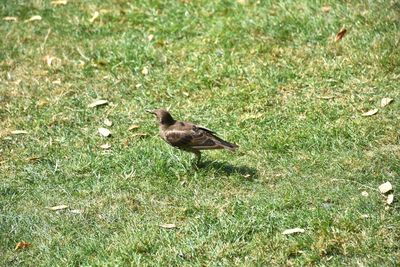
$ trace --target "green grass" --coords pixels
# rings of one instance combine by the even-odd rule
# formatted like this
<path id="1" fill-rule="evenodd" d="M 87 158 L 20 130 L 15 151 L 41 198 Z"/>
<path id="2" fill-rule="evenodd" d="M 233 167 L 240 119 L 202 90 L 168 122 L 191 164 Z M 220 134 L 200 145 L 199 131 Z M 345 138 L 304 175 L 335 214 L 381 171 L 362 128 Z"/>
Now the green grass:
<path id="1" fill-rule="evenodd" d="M 396 200 L 400 174 L 400 48 L 400 5 L 395 1 L 248 1 L 244 5 L 233 1 L 68 1 L 68 5 L 54 6 L 48 1 L 1 1 L 0 16 L 16 16 L 17 22 L 1 20 L 0 65 L 0 265 L 5 266 L 236 266 L 397 266 L 400 262 L 400 229 L 399 200 L 386 209 L 384 199 L 375 188 L 389 180 L 394 186 Z M 224 151 L 205 152 L 201 169 L 192 168 L 192 155 L 171 148 L 160 139 L 154 118 L 145 113 L 145 108 L 168 108 L 176 118 L 197 122 L 219 133 L 221 137 L 241 145 L 235 155 Z M 112 137 L 104 139 L 97 132 L 106 117 L 113 122 Z M 302 235 L 282 236 L 282 230 L 298 227 L 307 230 Z M 109 106 L 87 108 L 88 104 L 99 98 L 110 100 Z M 343 25 L 349 30 L 342 41 L 334 43 L 334 37 Z M 383 109 L 378 105 L 384 96 L 396 99 Z M 13 250 L 20 240 L 32 243 L 30 248 Z M 376 106 L 379 114 L 366 118 L 360 115 Z M 50 212 L 49 207 L 62 204 L 69 205 L 67 210 Z M 43 60 L 46 55 L 57 57 L 48 67 Z M 177 229 L 163 229 L 160 224 L 176 223 Z M 23 22 L 34 15 L 41 15 L 42 21 Z M 107 141 L 112 147 L 107 153 L 99 147 Z M 26 130 L 29 134 L 11 135 L 11 130 Z M 101 15 L 91 24 L 89 20 L 97 10 Z M 127 131 L 131 124 L 140 124 L 139 130 Z M 329 4 L 332 10 L 327 14 L 320 9 Z M 144 67 L 148 67 L 149 75 L 141 74 Z M 72 213 L 73 208 L 81 210 L 81 214 Z M 368 191 L 369 197 L 362 196 L 361 191 Z"/>

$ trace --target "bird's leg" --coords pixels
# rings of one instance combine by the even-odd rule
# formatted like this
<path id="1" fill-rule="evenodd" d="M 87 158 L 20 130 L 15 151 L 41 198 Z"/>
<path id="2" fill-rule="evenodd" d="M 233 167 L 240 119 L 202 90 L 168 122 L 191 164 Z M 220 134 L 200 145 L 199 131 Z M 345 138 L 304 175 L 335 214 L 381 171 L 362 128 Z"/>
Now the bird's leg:
<path id="1" fill-rule="evenodd" d="M 196 155 L 197 160 L 196 163 L 196 165 L 198 165 L 200 164 L 201 156 L 201 152 L 196 150 L 192 152 Z"/>

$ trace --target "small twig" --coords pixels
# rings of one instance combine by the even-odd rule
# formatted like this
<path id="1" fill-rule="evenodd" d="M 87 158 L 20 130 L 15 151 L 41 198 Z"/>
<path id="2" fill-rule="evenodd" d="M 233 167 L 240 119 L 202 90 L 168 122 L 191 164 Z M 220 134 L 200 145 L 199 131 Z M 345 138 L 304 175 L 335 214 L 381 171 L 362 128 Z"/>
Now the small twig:
<path id="1" fill-rule="evenodd" d="M 361 186 L 369 189 L 374 191 L 378 191 L 379 193 L 379 190 L 375 188 L 362 184 L 359 182 L 351 180 L 343 179 L 339 179 L 335 178 L 331 180 L 334 181 L 340 181 L 351 182 L 357 184 Z"/>
<path id="2" fill-rule="evenodd" d="M 51 32 L 51 28 L 49 28 L 43 42 L 41 46 L 41 51 L 43 51 L 44 47 L 47 42 L 49 36 Z"/>

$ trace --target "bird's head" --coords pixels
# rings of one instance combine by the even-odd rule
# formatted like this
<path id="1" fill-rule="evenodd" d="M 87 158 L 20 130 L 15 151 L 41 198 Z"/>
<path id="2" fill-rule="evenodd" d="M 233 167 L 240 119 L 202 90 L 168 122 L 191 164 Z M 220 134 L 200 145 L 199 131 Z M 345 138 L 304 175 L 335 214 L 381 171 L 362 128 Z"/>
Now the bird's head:
<path id="1" fill-rule="evenodd" d="M 157 119 L 160 124 L 169 125 L 171 125 L 175 123 L 175 121 L 168 111 L 167 111 L 163 109 L 156 109 L 154 110 L 146 110 L 146 112 L 156 115 Z"/>

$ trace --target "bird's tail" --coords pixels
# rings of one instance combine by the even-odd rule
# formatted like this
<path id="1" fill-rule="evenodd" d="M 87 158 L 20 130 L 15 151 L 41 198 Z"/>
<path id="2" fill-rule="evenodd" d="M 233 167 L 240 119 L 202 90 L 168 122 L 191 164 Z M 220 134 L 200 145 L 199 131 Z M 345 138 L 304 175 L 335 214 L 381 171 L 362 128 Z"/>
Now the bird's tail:
<path id="1" fill-rule="evenodd" d="M 213 135 L 215 138 L 220 144 L 222 146 L 226 149 L 227 149 L 233 152 L 234 151 L 235 151 L 237 147 L 238 149 L 238 145 L 231 143 L 228 142 L 214 135 Z"/>

